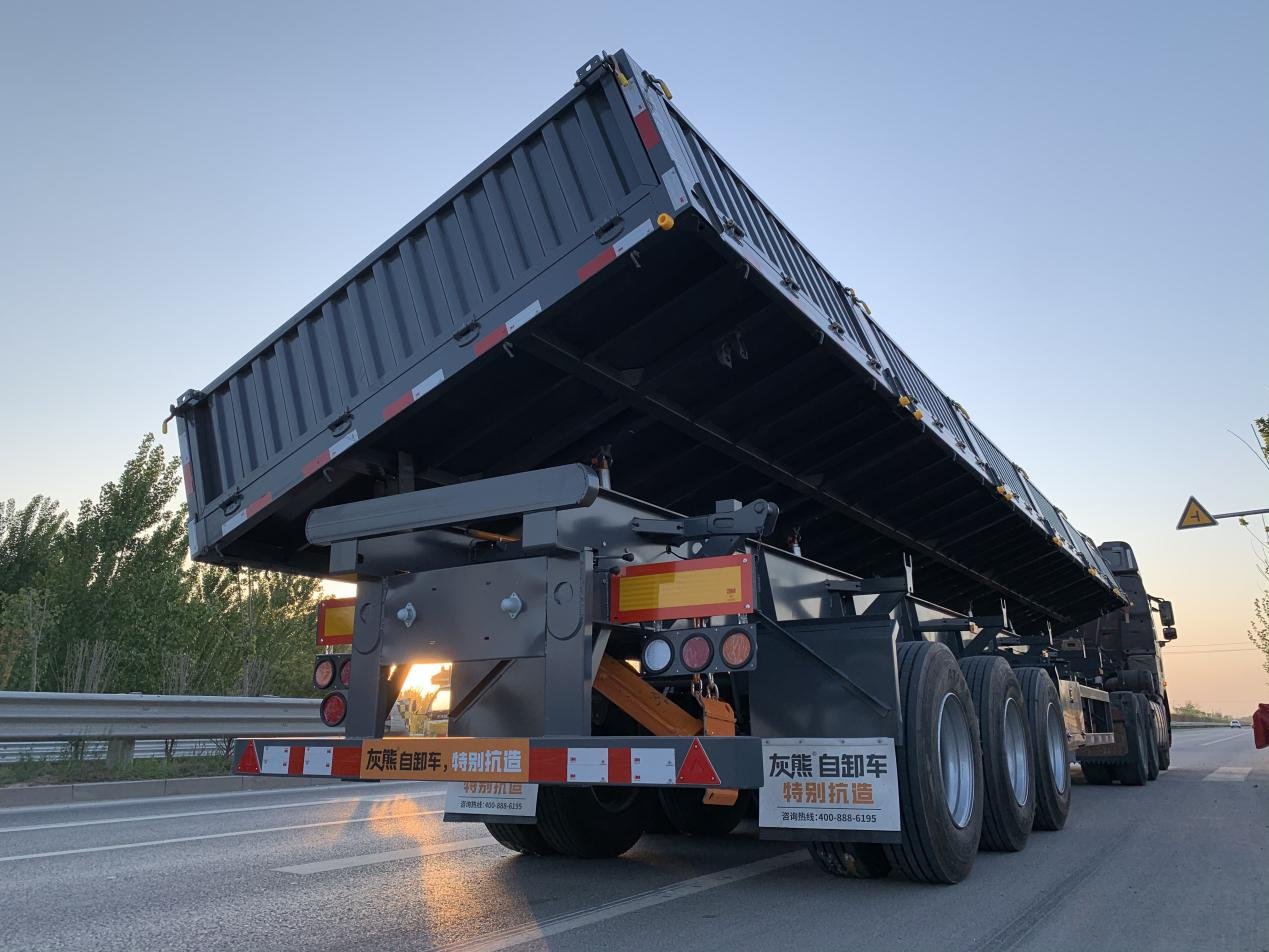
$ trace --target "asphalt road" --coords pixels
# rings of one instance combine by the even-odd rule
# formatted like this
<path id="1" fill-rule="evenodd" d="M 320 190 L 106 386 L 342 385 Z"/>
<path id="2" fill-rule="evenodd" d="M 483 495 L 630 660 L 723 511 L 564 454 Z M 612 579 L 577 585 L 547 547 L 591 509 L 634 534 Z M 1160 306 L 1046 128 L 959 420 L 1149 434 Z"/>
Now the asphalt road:
<path id="1" fill-rule="evenodd" d="M 1066 950 L 1083 947 L 1162 950 L 1269 950 L 1269 751 L 1255 751 L 1249 729 L 1178 730 L 1172 769 L 1146 788 L 1076 786 L 1070 822 L 1062 833 L 1035 833 L 1023 854 L 981 854 L 970 880 L 951 888 L 916 885 L 897 878 L 873 882 L 837 880 L 818 872 L 801 848 L 757 841 L 750 831 L 718 841 L 648 835 L 623 859 L 591 862 L 514 857 L 488 839 L 483 827 L 441 823 L 439 788 L 418 784 L 351 785 L 0 811 L 0 950 L 213 950 L 217 949 L 534 950 L 797 950 Z"/>

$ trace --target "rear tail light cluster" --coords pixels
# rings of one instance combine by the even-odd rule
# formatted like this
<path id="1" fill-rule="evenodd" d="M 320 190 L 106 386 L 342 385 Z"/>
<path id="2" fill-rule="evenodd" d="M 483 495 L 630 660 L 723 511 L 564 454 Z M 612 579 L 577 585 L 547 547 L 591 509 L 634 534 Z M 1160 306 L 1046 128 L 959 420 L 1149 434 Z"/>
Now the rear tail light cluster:
<path id="1" fill-rule="evenodd" d="M 342 723 L 347 713 L 347 702 L 343 692 L 332 692 L 324 697 L 319 706 L 319 712 L 322 722 L 329 727 L 335 727 Z"/>
<path id="2" fill-rule="evenodd" d="M 705 673 L 751 670 L 756 663 L 756 645 L 755 626 L 743 625 L 704 629 L 664 630 L 648 636 L 644 642 L 641 657 L 643 674 L 651 676 L 678 676 Z"/>
<path id="3" fill-rule="evenodd" d="M 351 655 L 327 654 L 316 656 L 313 673 L 313 687 L 321 691 L 331 691 L 322 700 L 319 706 L 319 714 L 322 721 L 326 726 L 333 727 L 342 723 L 347 713 L 347 700 L 340 688 L 346 689 L 350 686 L 351 674 Z"/>

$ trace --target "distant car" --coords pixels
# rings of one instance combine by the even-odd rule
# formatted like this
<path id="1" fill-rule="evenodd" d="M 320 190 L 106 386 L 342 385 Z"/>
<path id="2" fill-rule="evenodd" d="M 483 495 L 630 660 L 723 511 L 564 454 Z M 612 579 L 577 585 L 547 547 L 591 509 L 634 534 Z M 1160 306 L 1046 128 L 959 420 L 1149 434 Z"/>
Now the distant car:
<path id="1" fill-rule="evenodd" d="M 1243 726 L 1242 722 L 1238 719 L 1232 719 L 1229 724 L 1230 728 L 1242 728 Z"/>

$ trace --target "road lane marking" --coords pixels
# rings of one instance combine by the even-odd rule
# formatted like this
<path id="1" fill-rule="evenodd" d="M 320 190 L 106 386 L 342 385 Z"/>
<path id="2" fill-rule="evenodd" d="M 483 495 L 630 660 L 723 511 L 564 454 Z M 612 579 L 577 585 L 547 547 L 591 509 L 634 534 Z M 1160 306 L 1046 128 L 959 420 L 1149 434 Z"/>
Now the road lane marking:
<path id="1" fill-rule="evenodd" d="M 1231 734 L 1212 740 L 1202 742 L 1199 746 L 1209 746 L 1215 744 L 1222 743 L 1229 740 L 1236 739 L 1243 736 L 1241 732 Z"/>
<path id="2" fill-rule="evenodd" d="M 444 797 L 445 792 L 414 795 L 405 793 L 370 796 L 363 795 L 328 798 L 304 801 L 210 810 L 127 816 L 75 821 L 67 821 L 0 828 L 0 834 L 123 823 L 185 818 L 302 807 L 351 802 L 377 802 L 404 799 L 414 800 Z"/>
<path id="3" fill-rule="evenodd" d="M 1251 767 L 1235 767 L 1225 766 L 1216 769 L 1204 777 L 1203 780 L 1208 781 L 1223 781 L 1238 782 L 1245 781 L 1253 768 Z"/>
<path id="4" fill-rule="evenodd" d="M 289 825 L 277 827 L 215 833 L 140 842 L 116 844 L 6 856 L 0 856 L 0 863 L 139 848 L 270 833 L 398 819 L 443 814 L 443 809 L 417 812 Z"/>
<path id="5" fill-rule="evenodd" d="M 438 844 L 328 860 L 278 868 L 273 871 L 301 875 L 310 875 L 338 870 L 382 864 L 407 859 L 438 855 L 469 850 L 496 844 L 494 837 L 484 836 L 476 838 Z"/>
<path id="6" fill-rule="evenodd" d="M 643 893 L 540 922 L 529 923 L 498 932 L 479 940 L 444 947 L 440 952 L 498 952 L 645 909 L 692 896 L 705 891 L 745 880 L 776 870 L 809 861 L 809 855 L 803 850 L 796 850 L 696 877 Z"/>

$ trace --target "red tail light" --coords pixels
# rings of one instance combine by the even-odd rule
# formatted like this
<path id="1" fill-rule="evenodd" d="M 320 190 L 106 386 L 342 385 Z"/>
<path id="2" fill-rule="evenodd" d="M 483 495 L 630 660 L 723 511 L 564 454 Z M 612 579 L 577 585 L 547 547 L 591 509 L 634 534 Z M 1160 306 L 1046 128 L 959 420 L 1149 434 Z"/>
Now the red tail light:
<path id="1" fill-rule="evenodd" d="M 339 678 L 342 686 L 346 688 L 350 686 L 351 670 L 351 658 L 346 658 L 341 662 L 339 670 Z"/>
<path id="2" fill-rule="evenodd" d="M 347 703 L 343 693 L 335 692 L 324 697 L 319 706 L 319 712 L 322 722 L 329 727 L 335 727 L 342 723 L 347 713 Z"/>
<path id="3" fill-rule="evenodd" d="M 685 640 L 680 650 L 680 656 L 683 666 L 692 671 L 700 671 L 709 666 L 713 656 L 713 645 L 707 637 L 700 635 L 695 635 Z"/>

